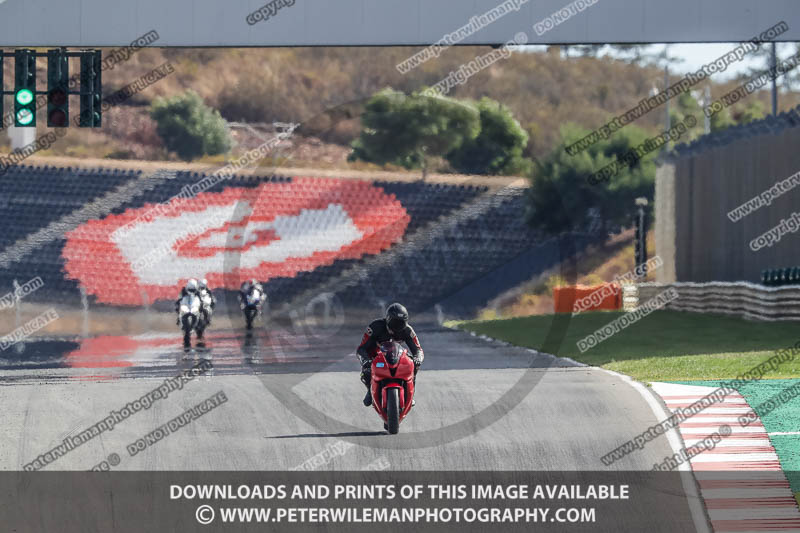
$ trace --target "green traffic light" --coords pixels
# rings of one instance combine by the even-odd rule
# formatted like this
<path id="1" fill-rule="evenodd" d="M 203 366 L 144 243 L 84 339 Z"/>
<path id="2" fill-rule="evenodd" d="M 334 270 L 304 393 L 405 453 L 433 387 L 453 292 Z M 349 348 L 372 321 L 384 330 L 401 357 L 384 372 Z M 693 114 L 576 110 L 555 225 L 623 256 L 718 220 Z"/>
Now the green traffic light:
<path id="1" fill-rule="evenodd" d="M 17 102 L 21 105 L 27 105 L 31 103 L 34 99 L 34 95 L 32 91 L 28 89 L 21 89 L 16 93 L 15 97 Z"/>
<path id="2" fill-rule="evenodd" d="M 34 116 L 32 112 L 28 109 L 22 109 L 17 112 L 16 117 L 17 122 L 22 125 L 26 125 L 30 124 L 33 120 Z"/>

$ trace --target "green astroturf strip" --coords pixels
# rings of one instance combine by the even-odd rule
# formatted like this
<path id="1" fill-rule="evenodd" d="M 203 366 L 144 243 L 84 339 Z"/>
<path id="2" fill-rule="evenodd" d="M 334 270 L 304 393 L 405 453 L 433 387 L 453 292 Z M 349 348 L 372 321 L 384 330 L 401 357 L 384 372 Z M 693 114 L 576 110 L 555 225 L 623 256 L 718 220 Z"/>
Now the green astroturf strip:
<path id="1" fill-rule="evenodd" d="M 800 383 L 799 379 L 767 379 L 749 382 L 737 390 L 756 411 L 763 423 L 767 433 L 784 432 L 800 432 L 800 397 L 793 398 L 770 412 L 758 407 L 784 389 Z M 794 492 L 800 492 L 800 435 L 773 435 L 770 439 L 780 460 L 783 469 Z M 685 381 L 673 382 L 682 384 L 704 386 L 715 388 L 721 385 L 721 380 L 704 380 L 700 381 Z"/>

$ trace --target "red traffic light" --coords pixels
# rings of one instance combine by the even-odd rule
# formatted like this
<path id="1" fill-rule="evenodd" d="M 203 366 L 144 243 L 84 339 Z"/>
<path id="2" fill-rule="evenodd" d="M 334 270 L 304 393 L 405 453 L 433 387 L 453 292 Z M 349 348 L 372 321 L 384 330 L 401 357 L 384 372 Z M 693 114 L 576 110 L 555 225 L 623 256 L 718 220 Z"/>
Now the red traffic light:
<path id="1" fill-rule="evenodd" d="M 67 127 L 67 116 L 65 112 L 60 109 L 56 109 L 51 112 L 48 116 L 48 125 L 52 127 Z"/>

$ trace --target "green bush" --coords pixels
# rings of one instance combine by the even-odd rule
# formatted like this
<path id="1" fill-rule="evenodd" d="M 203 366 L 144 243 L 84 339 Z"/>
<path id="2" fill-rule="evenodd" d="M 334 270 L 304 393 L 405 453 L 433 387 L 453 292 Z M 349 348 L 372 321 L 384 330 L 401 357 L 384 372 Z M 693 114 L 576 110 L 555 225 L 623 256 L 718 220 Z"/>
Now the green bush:
<path id="1" fill-rule="evenodd" d="M 362 131 L 360 137 L 352 143 L 353 151 L 347 159 L 351 161 L 359 160 L 377 164 L 394 164 L 408 169 L 421 168 L 425 178 L 430 158 L 440 157 L 454 150 L 464 142 L 477 136 L 480 129 L 479 111 L 472 105 L 468 105 L 446 97 L 436 97 L 415 93 L 409 96 L 391 89 L 385 89 L 375 94 L 366 105 L 362 118 Z"/>
<path id="2" fill-rule="evenodd" d="M 461 145 L 445 157 L 456 171 L 467 174 L 518 175 L 529 173 L 532 164 L 522 155 L 528 141 L 528 134 L 514 118 L 510 110 L 496 101 L 485 97 L 476 104 L 480 115 L 480 132 L 477 137 L 466 139 Z"/>
<path id="3" fill-rule="evenodd" d="M 204 155 L 217 155 L 230 151 L 232 143 L 227 124 L 217 111 L 206 106 L 198 94 L 191 89 L 182 94 L 168 99 L 159 98 L 155 100 L 151 107 L 150 115 L 157 124 L 157 132 L 167 149 L 176 153 L 182 160 L 189 161 Z"/>

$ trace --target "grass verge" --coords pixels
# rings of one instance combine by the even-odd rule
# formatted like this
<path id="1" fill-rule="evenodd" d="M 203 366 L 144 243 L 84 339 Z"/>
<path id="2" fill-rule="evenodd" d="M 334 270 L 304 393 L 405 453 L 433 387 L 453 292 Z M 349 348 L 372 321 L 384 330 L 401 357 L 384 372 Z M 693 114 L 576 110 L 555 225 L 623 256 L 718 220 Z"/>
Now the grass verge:
<path id="1" fill-rule="evenodd" d="M 774 350 L 791 346 L 800 339 L 800 330 L 795 323 L 771 323 L 750 321 L 735 317 L 672 311 L 655 311 L 584 352 L 579 351 L 577 342 L 621 316 L 623 312 L 590 312 L 580 314 L 571 318 L 563 341 L 556 355 L 627 374 L 641 381 L 673 381 L 703 379 L 730 379 L 756 366 L 772 355 Z M 554 315 L 538 315 L 510 319 L 456 322 L 451 324 L 456 327 L 506 341 L 516 345 L 540 349 L 553 319 Z M 765 378 L 797 378 L 800 374 L 800 358 L 794 358 L 767 374 Z"/>
<path id="2" fill-rule="evenodd" d="M 714 387 L 751 369 L 767 359 L 778 349 L 792 346 L 800 337 L 800 329 L 793 323 L 756 322 L 728 316 L 669 311 L 656 311 L 584 352 L 579 351 L 577 342 L 620 316 L 621 312 L 596 312 L 580 314 L 571 318 L 564 340 L 556 355 L 570 357 L 581 362 L 627 374 L 640 381 L 669 381 Z M 745 383 L 739 391 L 760 416 L 768 433 L 791 433 L 800 431 L 800 397 L 793 399 L 771 412 L 759 412 L 761 403 L 800 380 L 800 357 L 784 363 L 777 369 L 766 374 L 762 380 Z M 499 320 L 458 322 L 451 324 L 456 327 L 534 349 L 540 348 L 549 330 L 553 314 Z M 800 435 L 769 435 L 795 496 L 800 504 Z"/>

